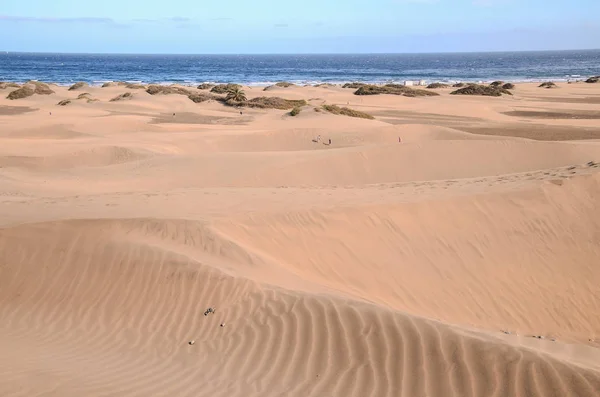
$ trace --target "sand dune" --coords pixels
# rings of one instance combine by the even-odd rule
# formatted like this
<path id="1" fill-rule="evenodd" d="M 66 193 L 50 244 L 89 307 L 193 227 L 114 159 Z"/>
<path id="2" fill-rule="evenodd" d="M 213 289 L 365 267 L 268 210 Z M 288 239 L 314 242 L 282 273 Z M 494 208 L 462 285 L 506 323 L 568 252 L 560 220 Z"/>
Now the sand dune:
<path id="1" fill-rule="evenodd" d="M 77 97 L 65 88 L 53 87 L 57 94 L 0 102 L 0 393 L 4 396 L 466 396 L 597 396 L 600 389 L 600 273 L 596 270 L 600 251 L 600 144 L 571 131 L 596 131 L 592 120 L 530 117 L 529 111 L 588 114 L 592 102 L 569 99 L 600 97 L 597 86 L 573 84 L 554 91 L 519 84 L 513 98 L 453 98 L 444 90 L 435 98 L 357 97 L 342 88 L 291 87 L 273 89 L 270 94 L 313 101 L 296 118 L 278 110 L 233 109 L 216 102 L 195 103 L 181 95 L 152 96 L 138 89 L 130 101 L 110 102 L 124 87 L 85 87 L 98 102 L 80 101 L 62 108 L 56 102 Z M 323 103 L 338 104 L 374 114 L 377 120 L 364 120 L 313 111 Z M 247 88 L 249 98 L 264 95 L 263 90 Z M 557 128 L 562 130 L 560 143 L 552 138 Z M 489 135 L 472 134 L 487 128 Z"/>

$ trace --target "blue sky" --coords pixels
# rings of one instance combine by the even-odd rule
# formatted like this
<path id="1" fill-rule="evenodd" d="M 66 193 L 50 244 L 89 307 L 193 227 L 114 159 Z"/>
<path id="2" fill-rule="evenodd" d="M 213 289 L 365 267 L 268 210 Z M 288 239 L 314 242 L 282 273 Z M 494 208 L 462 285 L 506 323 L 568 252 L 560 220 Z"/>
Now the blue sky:
<path id="1" fill-rule="evenodd" d="M 600 47 L 600 0 L 334 0 L 271 1 L 267 0 L 101 0 L 0 0 L 0 51 L 136 53 L 324 53 L 429 52 L 580 49 Z"/>

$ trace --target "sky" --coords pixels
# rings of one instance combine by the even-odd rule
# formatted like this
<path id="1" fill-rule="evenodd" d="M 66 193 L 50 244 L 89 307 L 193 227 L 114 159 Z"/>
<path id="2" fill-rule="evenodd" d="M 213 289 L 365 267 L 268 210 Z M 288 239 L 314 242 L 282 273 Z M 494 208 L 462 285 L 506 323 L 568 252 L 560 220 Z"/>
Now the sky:
<path id="1" fill-rule="evenodd" d="M 0 0 L 0 51 L 99 53 L 245 54 L 266 53 L 389 53 L 499 51 L 587 49 L 600 48 L 600 0 L 307 0 L 295 1 L 275 0 L 35 0 Z"/>

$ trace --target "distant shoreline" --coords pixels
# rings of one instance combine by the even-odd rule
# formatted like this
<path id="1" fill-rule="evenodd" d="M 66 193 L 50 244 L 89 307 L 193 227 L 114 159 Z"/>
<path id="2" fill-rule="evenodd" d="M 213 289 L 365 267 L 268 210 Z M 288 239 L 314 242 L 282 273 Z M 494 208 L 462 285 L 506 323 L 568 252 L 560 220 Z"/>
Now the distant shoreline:
<path id="1" fill-rule="evenodd" d="M 560 82 L 583 80 L 591 76 L 600 75 L 600 50 L 581 51 L 418 54 L 375 54 L 265 55 L 144 55 L 50 54 L 12 53 L 0 55 L 0 81 L 24 82 L 34 79 L 66 86 L 81 81 L 95 86 L 111 81 L 151 84 L 179 84 L 191 86 L 204 83 L 237 83 L 250 86 L 267 86 L 284 80 L 298 85 L 339 84 L 358 82 L 373 84 L 399 83 L 423 80 L 427 83 L 488 82 L 499 80 L 514 83 L 553 81 Z"/>
<path id="2" fill-rule="evenodd" d="M 405 84 L 406 81 L 413 82 L 415 86 L 425 86 L 434 83 L 454 84 L 459 83 L 469 83 L 488 84 L 494 81 L 502 81 L 507 83 L 522 84 L 535 84 L 550 81 L 560 83 L 584 83 L 586 79 L 596 75 L 588 75 L 569 79 L 563 78 L 554 78 L 528 80 L 494 79 L 487 79 L 481 80 L 477 79 L 453 80 L 401 80 L 379 81 L 362 81 L 358 80 L 301 82 L 289 80 L 283 80 L 264 82 L 257 82 L 221 81 L 208 81 L 186 82 L 169 81 L 159 82 L 148 82 L 136 80 L 114 80 L 90 81 L 75 79 L 69 82 L 57 82 L 33 79 L 29 80 L 0 80 L 0 82 L 22 84 L 28 81 L 38 81 L 62 87 L 68 87 L 77 82 L 84 82 L 93 87 L 99 87 L 106 83 L 120 82 L 130 84 L 153 85 L 177 85 L 187 87 L 195 87 L 201 84 L 237 84 L 248 87 L 267 87 L 283 81 L 291 83 L 300 87 L 307 86 L 328 85 L 337 86 L 341 86 L 348 83 L 362 83 L 372 85 L 399 84 Z"/>

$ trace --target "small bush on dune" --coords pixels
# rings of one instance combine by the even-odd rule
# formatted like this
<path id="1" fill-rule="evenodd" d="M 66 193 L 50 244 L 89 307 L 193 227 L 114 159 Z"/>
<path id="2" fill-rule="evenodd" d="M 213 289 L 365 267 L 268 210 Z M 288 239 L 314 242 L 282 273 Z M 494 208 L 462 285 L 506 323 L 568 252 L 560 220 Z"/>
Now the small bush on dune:
<path id="1" fill-rule="evenodd" d="M 77 90 L 84 87 L 88 87 L 89 85 L 88 83 L 84 82 L 78 82 L 74 84 L 69 88 L 69 91 Z"/>
<path id="2" fill-rule="evenodd" d="M 505 83 L 502 81 L 495 81 L 489 84 L 491 85 L 489 86 L 494 87 L 499 87 L 503 85 Z"/>
<path id="3" fill-rule="evenodd" d="M 57 103 L 59 104 L 56 105 L 61 106 L 65 106 L 70 104 L 71 102 L 71 100 L 67 99 L 65 100 L 63 100 Z"/>
<path id="4" fill-rule="evenodd" d="M 292 109 L 295 107 L 308 105 L 305 100 L 291 100 L 285 99 L 278 97 L 258 97 L 245 102 L 246 106 L 256 108 L 265 108 L 285 110 Z"/>
<path id="5" fill-rule="evenodd" d="M 327 83 L 322 83 L 314 85 L 314 87 L 329 88 L 335 87 L 335 84 Z"/>
<path id="6" fill-rule="evenodd" d="M 100 100 L 91 97 L 91 94 L 87 93 L 81 93 L 77 98 L 77 100 L 86 100 L 88 104 L 89 103 L 97 102 Z"/>
<path id="7" fill-rule="evenodd" d="M 465 86 L 467 84 L 460 82 L 462 83 L 457 83 L 452 85 L 452 87 L 457 88 L 461 88 Z"/>
<path id="8" fill-rule="evenodd" d="M 401 85 L 395 84 L 389 84 L 384 86 L 374 85 L 365 85 L 359 88 L 354 94 L 357 95 L 377 95 L 384 94 L 405 96 L 409 97 L 426 96 L 438 96 L 438 93 L 421 89 L 416 89 L 409 87 Z"/>
<path id="9" fill-rule="evenodd" d="M 12 100 L 22 99 L 28 97 L 29 97 L 35 94 L 35 89 L 30 85 L 26 85 L 14 91 L 13 91 L 8 94 L 7 99 Z"/>
<path id="10" fill-rule="evenodd" d="M 342 86 L 342 88 L 348 88 L 357 89 L 368 84 L 364 83 L 358 82 L 353 82 L 351 83 L 347 83 Z"/>
<path id="11" fill-rule="evenodd" d="M 372 115 L 345 107 L 340 107 L 336 105 L 322 105 L 323 109 L 333 114 L 338 115 L 344 115 L 346 116 L 366 119 L 375 119 Z"/>
<path id="12" fill-rule="evenodd" d="M 131 92 L 127 92 L 122 94 L 121 94 L 111 99 L 110 98 L 110 102 L 113 102 L 125 100 L 129 100 L 133 98 L 133 94 Z"/>
<path id="13" fill-rule="evenodd" d="M 34 92 L 35 94 L 42 95 L 50 95 L 55 93 L 49 86 L 48 84 L 37 81 L 28 81 L 24 86 L 26 85 L 33 86 Z"/>
<path id="14" fill-rule="evenodd" d="M 226 101 L 228 100 L 220 99 L 226 104 L 230 106 L 239 106 L 253 108 L 269 109 L 290 110 L 296 107 L 301 107 L 307 105 L 307 102 L 304 100 L 289 100 L 278 97 L 258 97 L 250 100 L 238 102 L 232 100 Z"/>
<path id="15" fill-rule="evenodd" d="M 133 83 L 127 83 L 126 85 L 125 83 L 125 88 L 130 89 L 147 89 L 147 87 L 145 85 Z"/>
<path id="16" fill-rule="evenodd" d="M 507 83 L 503 85 L 502 84 L 502 88 L 506 90 L 508 90 L 515 89 L 515 85 L 511 83 Z"/>
<path id="17" fill-rule="evenodd" d="M 599 83 L 600 81 L 600 76 L 594 76 L 589 78 L 584 82 L 589 83 Z"/>
<path id="18" fill-rule="evenodd" d="M 546 88 L 548 89 L 553 88 L 557 88 L 557 85 L 553 82 L 544 82 L 537 87 L 542 88 Z"/>
<path id="19" fill-rule="evenodd" d="M 102 84 L 101 88 L 115 87 L 121 85 L 117 82 L 107 82 L 103 84 Z"/>
<path id="20" fill-rule="evenodd" d="M 448 88 L 449 86 L 448 84 L 440 83 L 431 83 L 433 84 L 429 84 L 426 88 L 431 89 Z"/>
<path id="21" fill-rule="evenodd" d="M 264 91 L 269 91 L 276 88 L 286 88 L 295 86 L 295 84 L 287 82 L 283 81 L 285 82 L 279 82 L 273 85 L 265 87 L 263 90 Z"/>
<path id="22" fill-rule="evenodd" d="M 503 95 L 501 94 L 513 95 L 507 90 L 499 87 L 495 87 L 479 85 L 469 85 L 459 89 L 450 93 L 452 95 L 463 95 L 486 96 L 493 96 L 498 97 Z"/>
<path id="23" fill-rule="evenodd" d="M 220 84 L 215 86 L 211 89 L 212 94 L 213 93 L 220 94 L 226 94 L 230 89 L 235 88 L 242 88 L 242 86 L 238 84 Z"/>
<path id="24" fill-rule="evenodd" d="M 286 88 L 290 87 L 295 86 L 295 84 L 285 81 L 281 81 L 283 82 L 278 82 L 274 85 L 277 87 Z"/>
<path id="25" fill-rule="evenodd" d="M 188 96 L 192 94 L 192 92 L 184 88 L 175 86 L 150 85 L 146 90 L 147 93 L 151 95 L 163 95 L 176 94 Z"/>
<path id="26" fill-rule="evenodd" d="M 208 83 L 204 83 L 197 86 L 197 89 L 202 90 L 207 90 L 211 89 L 216 86 L 213 84 Z"/>
<path id="27" fill-rule="evenodd" d="M 208 100 L 215 99 L 215 97 L 209 94 L 205 93 L 193 93 L 188 96 L 189 99 L 195 103 L 200 103 L 208 101 Z"/>
<path id="28" fill-rule="evenodd" d="M 0 82 L 0 89 L 14 88 L 18 88 L 22 87 L 18 84 L 9 82 Z"/>
<path id="29" fill-rule="evenodd" d="M 291 110 L 290 115 L 294 117 L 301 113 L 302 108 L 300 107 L 295 107 Z"/>

